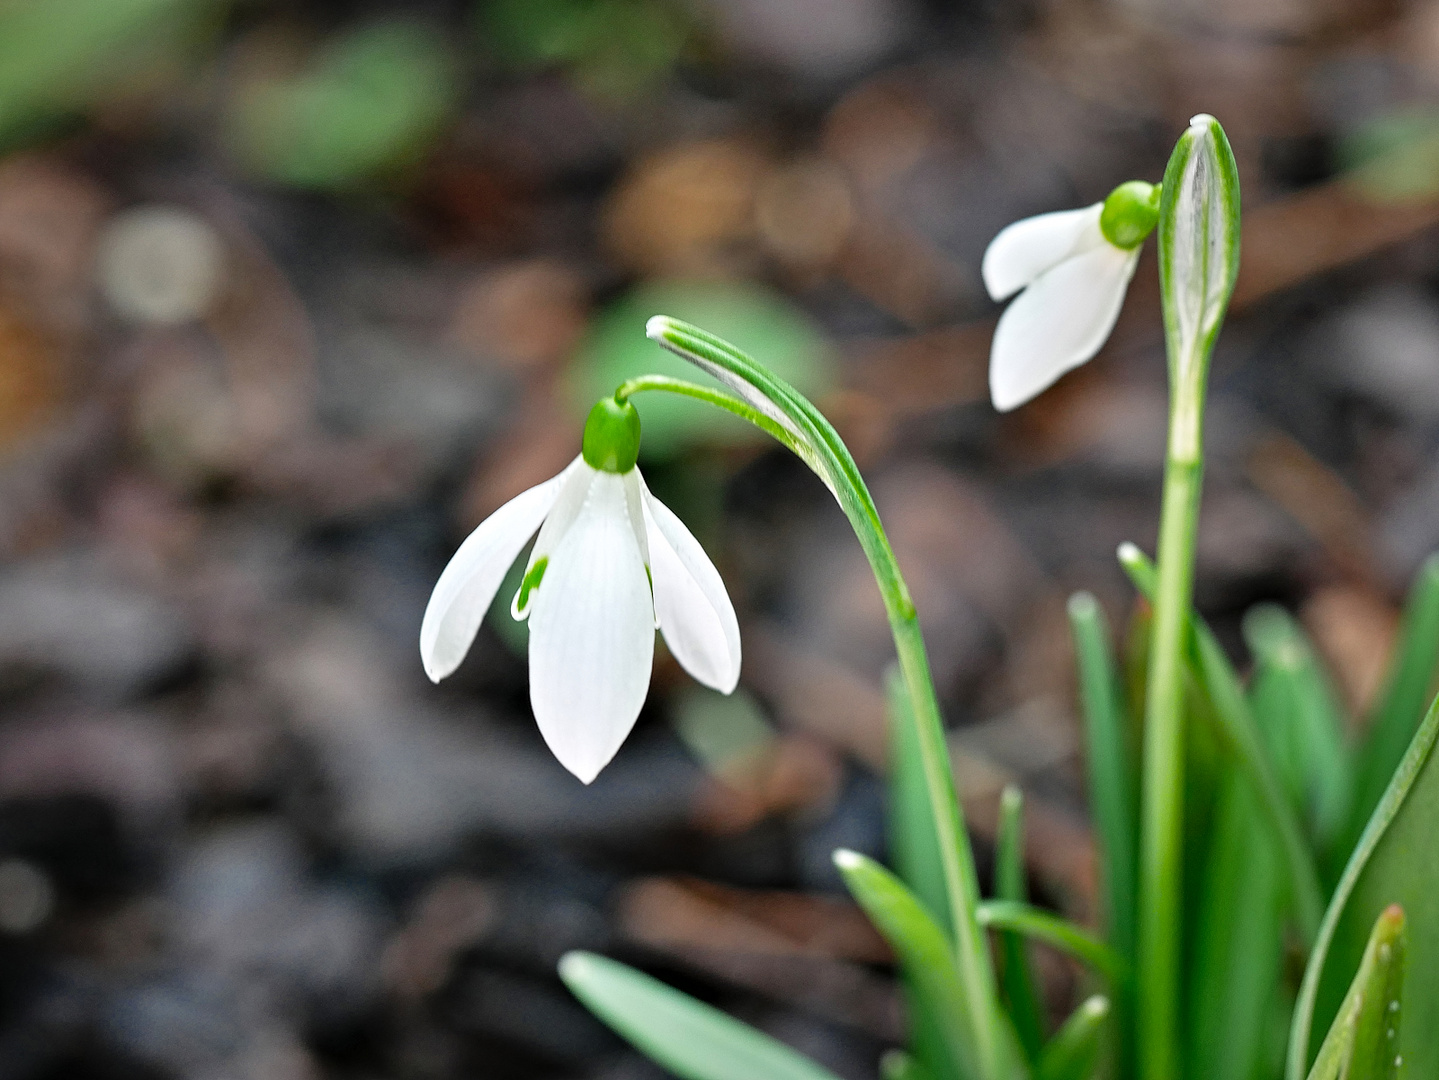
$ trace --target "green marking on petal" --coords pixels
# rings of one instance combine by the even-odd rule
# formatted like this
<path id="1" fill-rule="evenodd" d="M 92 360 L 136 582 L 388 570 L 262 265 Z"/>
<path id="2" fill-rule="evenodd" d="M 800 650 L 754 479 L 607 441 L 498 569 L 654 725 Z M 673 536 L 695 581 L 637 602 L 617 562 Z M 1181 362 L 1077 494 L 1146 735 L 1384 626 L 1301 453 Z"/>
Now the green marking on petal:
<path id="1" fill-rule="evenodd" d="M 592 409 L 585 423 L 582 451 L 584 461 L 596 470 L 625 474 L 635 467 L 641 436 L 641 426 L 638 412 L 630 401 L 607 397 L 598 401 Z"/>
<path id="2" fill-rule="evenodd" d="M 1105 200 L 1100 220 L 1101 232 L 1111 244 L 1126 250 L 1138 247 L 1157 226 L 1160 210 L 1161 186 L 1141 181 L 1130 181 L 1116 187 Z"/>
<path id="3" fill-rule="evenodd" d="M 548 556 L 541 556 L 527 571 L 518 590 L 512 610 L 512 614 L 517 621 L 523 619 L 527 613 L 531 592 L 539 586 L 545 573 L 548 563 Z"/>

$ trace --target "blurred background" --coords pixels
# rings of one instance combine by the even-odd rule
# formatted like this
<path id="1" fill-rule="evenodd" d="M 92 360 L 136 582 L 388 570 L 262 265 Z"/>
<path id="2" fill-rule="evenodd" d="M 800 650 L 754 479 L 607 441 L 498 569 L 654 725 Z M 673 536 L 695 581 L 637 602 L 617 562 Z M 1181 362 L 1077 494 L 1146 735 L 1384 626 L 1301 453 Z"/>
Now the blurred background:
<path id="1" fill-rule="evenodd" d="M 656 973 L 860 1080 L 903 1029 L 885 949 L 842 895 L 830 850 L 885 851 L 881 674 L 892 653 L 882 609 L 860 552 L 822 485 L 785 453 L 690 402 L 642 399 L 646 475 L 713 553 L 739 611 L 746 651 L 740 692 L 727 699 L 699 689 L 663 654 L 637 732 L 590 789 L 550 759 L 528 713 L 523 626 L 493 616 L 459 674 L 433 688 L 418 663 L 419 617 L 437 574 L 470 527 L 574 456 L 585 406 L 626 377 L 676 365 L 642 335 L 649 314 L 685 317 L 740 343 L 821 402 L 865 468 L 922 612 L 983 873 L 1002 785 L 1024 787 L 1033 892 L 1081 920 L 1095 908 L 1064 599 L 1088 587 L 1122 627 L 1133 601 L 1112 557 L 1119 541 L 1154 542 L 1166 402 L 1152 243 L 1106 352 L 1031 405 L 1000 418 L 987 403 L 986 357 L 995 314 L 977 275 L 985 244 L 1016 217 L 1095 202 L 1123 179 L 1155 179 L 1192 112 L 1214 112 L 1231 134 L 1245 190 L 1244 272 L 1215 362 L 1197 600 L 1239 657 L 1238 615 L 1261 599 L 1295 610 L 1332 665 L 1338 694 L 1356 714 L 1375 692 L 1406 581 L 1439 536 L 1439 2 L 1387 0 L 0 0 L 0 1080 L 252 1080 L 660 1077 L 571 1000 L 553 974 L 565 949 L 599 949 Z M 1057 1015 L 1075 991 L 1072 969 L 1044 954 L 1047 992 Z"/>

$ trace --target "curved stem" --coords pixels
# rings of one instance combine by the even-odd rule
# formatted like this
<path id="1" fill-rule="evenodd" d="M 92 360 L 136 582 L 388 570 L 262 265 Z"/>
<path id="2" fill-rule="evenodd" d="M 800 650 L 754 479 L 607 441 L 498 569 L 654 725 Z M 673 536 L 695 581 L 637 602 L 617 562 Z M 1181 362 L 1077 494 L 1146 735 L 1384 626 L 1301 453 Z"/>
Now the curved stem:
<path id="1" fill-rule="evenodd" d="M 1004 1020 L 998 1003 L 995 975 L 988 947 L 976 916 L 979 894 L 975 866 L 954 784 L 942 720 L 915 608 L 871 495 L 853 459 L 832 425 L 807 399 L 729 343 L 698 328 L 660 316 L 649 323 L 648 334 L 659 343 L 724 382 L 766 424 L 738 411 L 733 403 L 701 397 L 751 420 L 799 455 L 830 488 L 845 513 L 869 561 L 884 602 L 916 724 L 924 776 L 934 821 L 953 935 L 956 967 L 966 993 L 967 1016 L 960 1018 L 970 1030 L 983 1080 L 997 1080 L 1012 1072 L 1010 1049 L 1003 1044 Z M 698 397 L 689 384 L 675 385 L 657 375 L 626 383 L 631 390 L 662 389 Z"/>
<path id="2" fill-rule="evenodd" d="M 774 437 L 792 451 L 799 454 L 797 441 L 791 431 L 734 395 L 722 390 L 693 383 L 669 376 L 651 374 L 630 379 L 621 385 L 614 393 L 615 400 L 624 401 L 635 393 L 658 390 L 689 397 L 718 407 L 749 422 Z"/>

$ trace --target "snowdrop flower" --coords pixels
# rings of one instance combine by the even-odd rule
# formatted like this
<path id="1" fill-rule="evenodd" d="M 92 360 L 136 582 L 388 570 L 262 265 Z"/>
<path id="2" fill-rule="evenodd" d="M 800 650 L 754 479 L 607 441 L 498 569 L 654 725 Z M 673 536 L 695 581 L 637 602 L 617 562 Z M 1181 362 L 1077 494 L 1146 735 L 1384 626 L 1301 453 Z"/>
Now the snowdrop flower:
<path id="1" fill-rule="evenodd" d="M 990 386 L 994 408 L 1004 412 L 1023 404 L 1098 352 L 1115 324 L 1143 242 L 1158 222 L 1160 187 L 1133 180 L 1116 188 L 1104 201 L 1082 209 L 1044 214 L 1011 224 L 993 238 L 982 261 L 982 277 L 994 301 L 1021 293 L 999 319 L 991 349 Z"/>
<path id="2" fill-rule="evenodd" d="M 640 420 L 633 404 L 607 397 L 594 406 L 585 425 L 582 453 L 559 475 L 519 495 L 490 515 L 461 545 L 436 584 L 422 622 L 420 648 L 426 673 L 436 682 L 452 673 L 464 658 L 507 571 L 532 535 L 539 534 L 510 612 L 518 620 L 528 619 L 531 704 L 542 735 L 560 763 L 588 784 L 612 758 L 635 723 L 646 696 L 651 673 L 655 628 L 661 630 L 673 655 L 699 682 L 728 694 L 737 685 L 741 644 L 736 617 L 718 572 L 684 524 L 649 492 L 636 465 L 640 436 Z"/>

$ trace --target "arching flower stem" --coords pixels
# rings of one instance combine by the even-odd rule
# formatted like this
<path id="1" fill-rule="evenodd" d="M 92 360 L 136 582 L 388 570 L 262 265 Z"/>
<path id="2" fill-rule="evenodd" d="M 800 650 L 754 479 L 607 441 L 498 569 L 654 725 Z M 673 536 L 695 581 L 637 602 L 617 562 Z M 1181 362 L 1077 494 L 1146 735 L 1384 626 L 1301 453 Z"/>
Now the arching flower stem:
<path id="1" fill-rule="evenodd" d="M 955 787 L 940 712 L 915 607 L 869 491 L 854 460 L 831 424 L 807 399 L 729 343 L 698 328 L 664 317 L 655 317 L 646 330 L 652 339 L 724 382 L 735 394 L 660 376 L 646 376 L 626 382 L 616 394 L 623 397 L 645 390 L 664 390 L 705 401 L 750 421 L 796 453 L 831 489 L 849 521 L 874 573 L 888 616 L 902 674 L 915 719 L 926 787 L 938 842 L 957 970 L 965 993 L 968 1015 L 958 1019 L 967 1026 L 983 1080 L 997 1080 L 1010 1074 L 1009 1055 L 1003 1039 L 1004 1027 L 988 945 L 977 917 L 979 894 L 975 865 Z"/>

